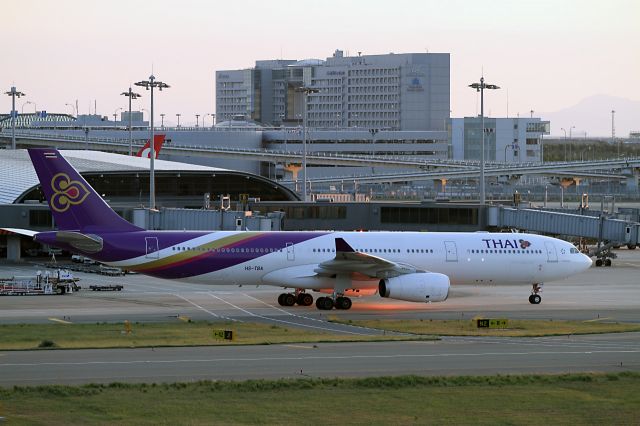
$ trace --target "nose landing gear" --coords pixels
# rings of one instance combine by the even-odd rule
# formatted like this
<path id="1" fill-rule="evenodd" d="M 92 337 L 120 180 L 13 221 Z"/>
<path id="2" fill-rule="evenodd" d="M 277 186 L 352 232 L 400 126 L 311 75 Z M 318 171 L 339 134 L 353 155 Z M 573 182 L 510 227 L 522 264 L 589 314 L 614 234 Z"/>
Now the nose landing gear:
<path id="1" fill-rule="evenodd" d="M 528 301 L 532 304 L 540 304 L 541 302 L 541 297 L 540 293 L 542 292 L 543 283 L 535 283 L 533 284 L 532 285 L 532 293 L 529 297 Z"/>

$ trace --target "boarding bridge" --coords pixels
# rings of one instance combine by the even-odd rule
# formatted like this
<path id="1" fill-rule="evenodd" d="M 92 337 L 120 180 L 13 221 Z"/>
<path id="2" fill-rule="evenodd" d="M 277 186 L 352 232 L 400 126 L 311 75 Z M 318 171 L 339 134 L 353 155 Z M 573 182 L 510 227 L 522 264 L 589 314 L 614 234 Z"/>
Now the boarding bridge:
<path id="1" fill-rule="evenodd" d="M 539 209 L 525 208 L 517 208 L 501 206 L 489 206 L 487 212 L 487 223 L 489 227 L 516 229 L 547 234 L 572 236 L 593 239 L 613 245 L 626 245 L 630 248 L 640 245 L 639 233 L 640 223 L 607 217 L 602 214 L 592 217 L 593 211 L 589 211 L 589 214 L 563 213 Z"/>

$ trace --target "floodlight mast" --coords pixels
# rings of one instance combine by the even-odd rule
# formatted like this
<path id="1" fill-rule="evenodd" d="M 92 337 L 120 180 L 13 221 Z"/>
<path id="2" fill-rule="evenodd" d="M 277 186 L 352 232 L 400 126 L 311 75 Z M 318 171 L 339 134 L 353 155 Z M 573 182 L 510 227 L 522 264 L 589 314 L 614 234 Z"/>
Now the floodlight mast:
<path id="1" fill-rule="evenodd" d="M 16 86 L 12 86 L 10 91 L 5 92 L 5 94 L 12 97 L 12 109 L 11 113 L 12 133 L 12 144 L 11 149 L 14 150 L 16 149 L 15 133 L 15 129 L 17 114 L 15 107 L 15 98 L 17 97 L 19 98 L 27 95 L 24 93 L 16 90 Z"/>
<path id="2" fill-rule="evenodd" d="M 309 87 L 301 87 L 294 89 L 298 92 L 302 92 L 304 95 L 304 105 L 303 128 L 303 199 L 305 202 L 308 201 L 307 190 L 307 127 L 308 95 L 312 93 L 318 93 L 320 89 Z"/>
<path id="3" fill-rule="evenodd" d="M 155 182 L 154 163 L 155 159 L 154 134 L 154 88 L 161 90 L 171 87 L 167 84 L 156 80 L 154 75 L 150 75 L 149 80 L 141 81 L 135 83 L 136 86 L 145 87 L 146 90 L 151 90 L 150 101 L 150 179 L 150 209 L 156 209 L 155 190 Z"/>
<path id="4" fill-rule="evenodd" d="M 483 90 L 488 89 L 494 90 L 500 88 L 499 86 L 491 84 L 486 84 L 484 81 L 484 77 L 481 76 L 480 83 L 473 83 L 468 86 L 477 90 L 481 95 L 481 131 L 482 135 L 481 140 L 480 178 L 480 204 L 484 205 L 486 201 L 485 194 L 485 137 L 483 101 Z"/>
<path id="5" fill-rule="evenodd" d="M 129 156 L 133 155 L 132 150 L 132 99 L 136 99 L 142 95 L 133 92 L 130 86 L 127 92 L 123 92 L 120 94 L 128 97 L 129 105 L 129 121 L 128 125 L 129 137 Z"/>

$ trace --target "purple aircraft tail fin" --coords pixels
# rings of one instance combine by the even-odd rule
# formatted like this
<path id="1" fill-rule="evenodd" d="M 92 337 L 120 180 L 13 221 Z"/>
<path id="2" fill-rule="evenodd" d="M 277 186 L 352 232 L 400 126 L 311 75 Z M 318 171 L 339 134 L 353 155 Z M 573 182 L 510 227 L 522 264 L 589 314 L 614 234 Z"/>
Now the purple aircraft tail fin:
<path id="1" fill-rule="evenodd" d="M 108 232 L 113 231 L 137 231 L 141 229 L 131 224 L 114 212 L 96 192 L 62 156 L 57 149 L 50 148 L 35 148 L 28 151 L 54 218 L 59 230 L 100 231 Z"/>

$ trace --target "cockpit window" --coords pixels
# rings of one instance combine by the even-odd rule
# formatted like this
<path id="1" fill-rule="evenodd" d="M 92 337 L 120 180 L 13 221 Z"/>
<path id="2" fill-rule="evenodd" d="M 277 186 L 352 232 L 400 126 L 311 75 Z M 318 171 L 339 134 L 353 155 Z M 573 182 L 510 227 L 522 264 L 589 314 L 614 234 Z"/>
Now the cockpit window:
<path id="1" fill-rule="evenodd" d="M 570 253 L 575 254 L 579 253 L 578 249 L 576 248 L 571 248 L 570 251 Z"/>

